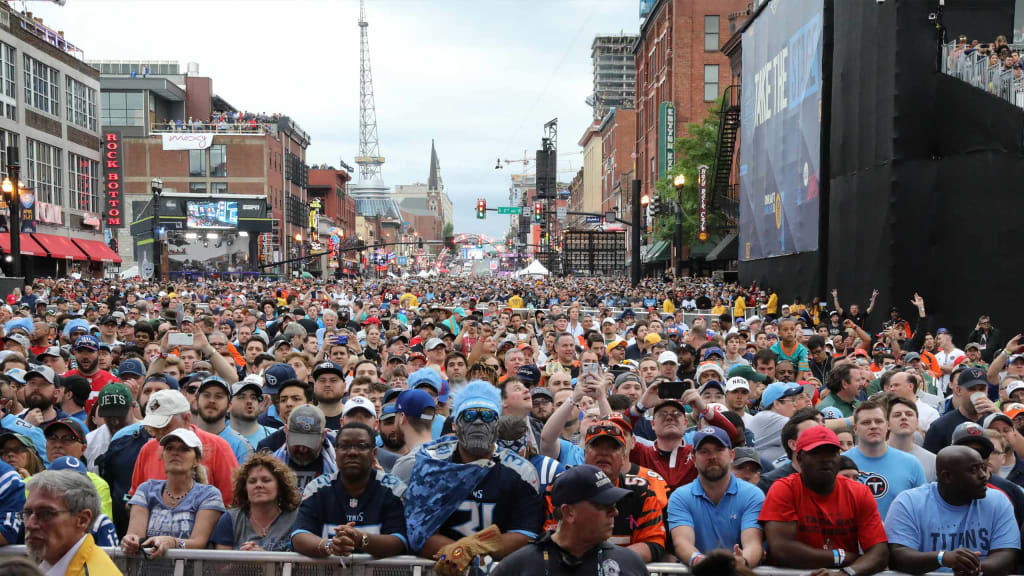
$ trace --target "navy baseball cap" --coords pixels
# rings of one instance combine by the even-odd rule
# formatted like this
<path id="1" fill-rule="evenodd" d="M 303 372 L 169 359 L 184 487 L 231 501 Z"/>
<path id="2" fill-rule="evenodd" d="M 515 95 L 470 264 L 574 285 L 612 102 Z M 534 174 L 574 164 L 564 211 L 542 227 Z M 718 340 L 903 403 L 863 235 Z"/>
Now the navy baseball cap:
<path id="1" fill-rule="evenodd" d="M 263 375 L 264 381 L 262 392 L 268 394 L 275 394 L 279 393 L 280 387 L 285 381 L 298 378 L 295 372 L 290 365 L 283 363 L 278 363 L 272 365 L 265 370 Z"/>
<path id="2" fill-rule="evenodd" d="M 436 410 L 436 404 L 432 396 L 428 393 L 422 390 L 417 389 L 403 390 L 397 397 L 394 404 L 396 413 L 401 413 L 410 418 L 426 420 L 434 420 L 434 413 L 428 414 L 423 414 L 427 409 Z"/>
<path id="3" fill-rule="evenodd" d="M 159 382 L 163 382 L 167 384 L 171 390 L 175 390 L 180 391 L 180 386 L 177 379 L 165 373 L 156 373 L 146 377 L 145 382 L 155 381 Z"/>
<path id="4" fill-rule="evenodd" d="M 331 373 L 335 374 L 344 379 L 345 377 L 344 370 L 340 365 L 328 360 L 321 363 L 315 366 L 312 375 L 314 379 L 318 378 L 320 374 Z"/>
<path id="5" fill-rule="evenodd" d="M 518 368 L 516 375 L 519 380 L 526 384 L 535 385 L 539 383 L 541 379 L 541 372 L 535 365 L 524 365 Z"/>
<path id="6" fill-rule="evenodd" d="M 710 426 L 697 430 L 694 435 L 692 440 L 692 444 L 695 450 L 699 448 L 702 443 L 708 440 L 716 441 L 726 448 L 732 448 L 731 440 L 726 432 L 720 428 L 713 426 Z"/>
<path id="7" fill-rule="evenodd" d="M 143 364 L 140 360 L 133 358 L 129 358 L 120 362 L 118 373 L 120 375 L 127 375 L 142 376 L 146 374 L 146 370 Z"/>
<path id="8" fill-rule="evenodd" d="M 570 468 L 557 477 L 551 489 L 551 500 L 553 505 L 557 507 L 565 504 L 570 505 L 585 501 L 598 505 L 610 505 L 616 503 L 629 493 L 629 490 L 615 487 L 612 481 L 598 468 L 592 465 L 584 464 Z"/>
<path id="9" fill-rule="evenodd" d="M 99 350 L 99 340 L 95 337 L 89 334 L 86 334 L 79 337 L 75 340 L 73 348 L 74 350 L 85 349 L 95 351 Z"/>
<path id="10" fill-rule="evenodd" d="M 970 367 L 960 372 L 957 382 L 957 386 L 964 388 L 971 388 L 975 386 L 983 385 L 987 388 L 990 384 L 987 378 L 986 370 L 976 367 Z"/>
<path id="11" fill-rule="evenodd" d="M 702 356 L 703 360 L 708 360 L 712 356 L 716 355 L 724 359 L 724 353 L 721 348 L 716 346 L 712 346 L 705 349 Z"/>

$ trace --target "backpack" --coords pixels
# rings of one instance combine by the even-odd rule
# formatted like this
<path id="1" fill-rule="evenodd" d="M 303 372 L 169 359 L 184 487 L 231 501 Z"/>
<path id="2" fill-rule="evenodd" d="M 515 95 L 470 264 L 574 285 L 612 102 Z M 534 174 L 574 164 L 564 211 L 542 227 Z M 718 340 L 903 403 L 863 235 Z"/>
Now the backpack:
<path id="1" fill-rule="evenodd" d="M 118 537 L 123 539 L 128 527 L 130 518 L 127 503 L 132 485 L 132 478 L 136 461 L 143 446 L 152 438 L 140 427 L 132 433 L 113 440 L 104 454 L 98 458 L 96 463 L 101 477 L 109 484 L 112 503 L 112 521 L 117 531 Z"/>

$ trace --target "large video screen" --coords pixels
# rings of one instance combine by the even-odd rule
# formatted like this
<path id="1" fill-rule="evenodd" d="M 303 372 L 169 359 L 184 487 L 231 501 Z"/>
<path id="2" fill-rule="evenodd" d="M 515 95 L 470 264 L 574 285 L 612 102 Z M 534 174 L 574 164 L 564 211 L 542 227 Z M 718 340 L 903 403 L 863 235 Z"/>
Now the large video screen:
<path id="1" fill-rule="evenodd" d="M 740 205 L 739 260 L 750 260 L 818 250 L 819 178 L 821 125 L 823 0 L 771 0 L 743 34 L 740 160 Z"/>
<path id="2" fill-rule="evenodd" d="M 238 201 L 187 201 L 187 218 L 186 227 L 190 229 L 233 229 L 238 227 Z"/>

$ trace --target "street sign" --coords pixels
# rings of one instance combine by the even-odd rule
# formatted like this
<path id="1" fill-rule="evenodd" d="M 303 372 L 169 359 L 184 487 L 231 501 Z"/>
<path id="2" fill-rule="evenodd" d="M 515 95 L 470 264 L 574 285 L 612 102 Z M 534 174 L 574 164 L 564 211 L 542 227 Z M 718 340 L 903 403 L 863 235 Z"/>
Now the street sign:
<path id="1" fill-rule="evenodd" d="M 522 206 L 500 206 L 496 209 L 498 214 L 507 215 L 522 215 Z"/>
<path id="2" fill-rule="evenodd" d="M 557 217 L 559 221 L 564 221 L 567 217 L 567 208 L 565 207 L 558 207 L 557 210 Z"/>
<path id="3" fill-rule="evenodd" d="M 398 260 L 398 265 L 402 266 L 406 266 L 407 264 L 407 257 L 405 256 L 399 256 L 397 260 Z"/>
<path id="4" fill-rule="evenodd" d="M 592 224 L 600 224 L 602 221 L 602 216 L 590 215 L 585 217 L 585 223 Z"/>

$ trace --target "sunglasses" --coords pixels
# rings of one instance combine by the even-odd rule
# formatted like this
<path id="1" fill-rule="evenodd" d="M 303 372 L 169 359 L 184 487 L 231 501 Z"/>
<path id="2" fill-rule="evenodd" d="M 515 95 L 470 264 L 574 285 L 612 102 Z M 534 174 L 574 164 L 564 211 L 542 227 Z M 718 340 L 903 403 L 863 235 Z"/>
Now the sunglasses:
<path id="1" fill-rule="evenodd" d="M 600 434 L 604 434 L 616 437 L 622 438 L 623 436 L 621 429 L 614 425 L 600 424 L 596 424 L 589 427 L 587 431 L 587 437 L 588 437 Z"/>
<path id="2" fill-rule="evenodd" d="M 461 413 L 459 417 L 461 421 L 468 424 L 479 420 L 485 423 L 492 423 L 499 417 L 495 411 L 484 409 L 467 409 Z"/>

